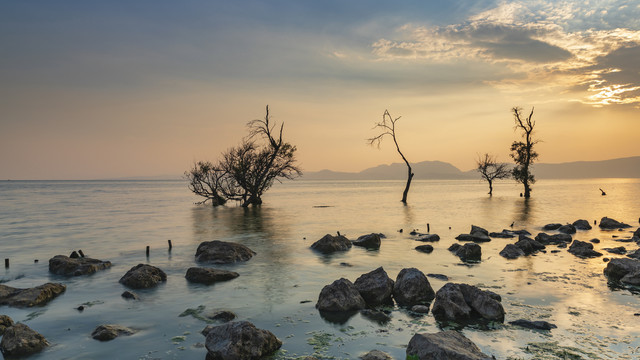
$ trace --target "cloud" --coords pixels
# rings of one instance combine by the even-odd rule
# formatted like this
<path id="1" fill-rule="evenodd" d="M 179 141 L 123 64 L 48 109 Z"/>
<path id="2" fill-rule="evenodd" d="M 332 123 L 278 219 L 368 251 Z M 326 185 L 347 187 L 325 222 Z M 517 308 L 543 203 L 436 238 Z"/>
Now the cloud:
<path id="1" fill-rule="evenodd" d="M 493 8 L 471 16 L 461 23 L 442 26 L 404 25 L 393 40 L 383 38 L 372 44 L 374 56 L 383 61 L 409 61 L 414 60 L 435 63 L 447 63 L 472 60 L 505 67 L 512 73 L 507 79 L 494 80 L 488 79 L 487 83 L 508 91 L 527 91 L 544 89 L 548 91 L 578 93 L 578 101 L 596 106 L 619 104 L 633 104 L 640 107 L 638 65 L 640 42 L 640 7 L 623 0 L 600 1 L 596 3 L 588 1 L 566 1 L 560 2 L 546 0 L 505 2 Z"/>

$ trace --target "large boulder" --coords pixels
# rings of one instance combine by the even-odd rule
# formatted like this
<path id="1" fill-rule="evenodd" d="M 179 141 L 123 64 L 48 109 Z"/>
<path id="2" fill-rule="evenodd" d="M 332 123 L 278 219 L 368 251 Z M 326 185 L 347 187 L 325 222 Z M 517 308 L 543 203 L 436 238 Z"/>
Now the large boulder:
<path id="1" fill-rule="evenodd" d="M 244 245 L 238 243 L 215 240 L 213 241 L 202 242 L 198 247 L 195 255 L 196 261 L 201 262 L 219 264 L 226 264 L 250 260 L 256 253 Z"/>
<path id="2" fill-rule="evenodd" d="M 415 334 L 409 342 L 406 352 L 407 359 L 412 358 L 416 358 L 420 360 L 489 360 L 493 358 L 481 352 L 479 348 L 470 340 L 463 335 L 456 331 L 450 330 L 437 333 Z"/>
<path id="3" fill-rule="evenodd" d="M 611 218 L 606 217 L 602 217 L 600 222 L 599 227 L 603 229 L 616 229 L 627 228 L 631 227 L 630 225 L 623 223 Z"/>
<path id="4" fill-rule="evenodd" d="M 61 294 L 66 290 L 66 286 L 58 283 L 47 283 L 36 287 L 24 289 L 16 288 L 0 284 L 0 305 L 5 305 L 15 307 L 25 307 L 42 306 L 55 298 Z"/>
<path id="5" fill-rule="evenodd" d="M 406 307 L 411 307 L 415 305 L 427 305 L 433 300 L 435 293 L 430 284 L 426 276 L 419 270 L 415 268 L 405 268 L 400 271 L 396 279 L 393 290 L 393 295 L 398 305 Z"/>
<path id="6" fill-rule="evenodd" d="M 566 224 L 558 228 L 557 230 L 562 233 L 569 234 L 575 234 L 576 232 L 576 228 L 574 225 L 570 224 Z"/>
<path id="7" fill-rule="evenodd" d="M 482 253 L 481 250 L 481 246 L 476 243 L 467 243 L 463 245 L 455 244 L 449 247 L 449 251 L 451 251 L 463 261 L 466 262 L 480 262 Z"/>
<path id="8" fill-rule="evenodd" d="M 240 275 L 235 272 L 225 270 L 209 268 L 199 267 L 192 267 L 187 270 L 185 277 L 189 282 L 199 283 L 206 284 L 212 284 L 216 282 L 225 281 L 229 280 L 234 279 Z"/>
<path id="9" fill-rule="evenodd" d="M 52 274 L 71 276 L 76 276 L 92 274 L 100 270 L 103 270 L 111 267 L 111 262 L 90 258 L 78 257 L 80 258 L 72 258 L 62 255 L 57 255 L 49 260 L 49 270 Z"/>
<path id="10" fill-rule="evenodd" d="M 393 302 L 392 298 L 394 282 L 391 278 L 390 279 L 382 266 L 370 272 L 362 275 L 354 282 L 356 288 L 368 306 L 372 307 L 385 304 L 392 304 Z"/>
<path id="11" fill-rule="evenodd" d="M 636 277 L 636 274 L 640 274 L 640 261 L 634 259 L 622 258 L 611 259 L 607 265 L 603 272 L 606 277 L 611 281 L 617 281 L 626 282 L 622 279 L 629 281 L 630 282 L 632 278 Z"/>
<path id="12" fill-rule="evenodd" d="M 525 256 L 525 252 L 519 247 L 513 244 L 507 244 L 504 249 L 500 251 L 499 255 L 508 259 L 515 259 L 521 256 Z"/>
<path id="13" fill-rule="evenodd" d="M 271 331 L 256 328 L 253 324 L 247 321 L 241 321 L 237 322 L 232 322 L 213 327 L 207 331 L 205 345 L 208 352 L 207 359 L 217 360 L 238 359 L 256 360 L 264 358 L 273 353 L 281 347 L 282 343 Z"/>
<path id="14" fill-rule="evenodd" d="M 0 342 L 0 350 L 5 358 L 18 357 L 22 357 L 36 353 L 42 350 L 49 345 L 48 341 L 43 336 L 26 325 L 21 323 L 17 323 L 7 328 Z"/>
<path id="15" fill-rule="evenodd" d="M 570 243 L 573 240 L 571 235 L 562 233 L 559 234 L 549 235 L 545 233 L 539 233 L 534 239 L 543 245 L 562 245 Z"/>
<path id="16" fill-rule="evenodd" d="M 316 306 L 318 310 L 326 312 L 343 312 L 363 309 L 367 304 L 353 283 L 347 279 L 342 278 L 326 286 L 321 291 Z"/>
<path id="17" fill-rule="evenodd" d="M 325 236 L 311 245 L 311 249 L 312 249 L 325 254 L 329 254 L 338 251 L 344 251 L 348 250 L 352 247 L 352 243 L 344 236 L 340 235 L 334 236 L 327 233 Z"/>
<path id="18" fill-rule="evenodd" d="M 166 282 L 167 276 L 161 269 L 147 264 L 139 264 L 131 268 L 119 281 L 119 282 L 128 287 L 136 289 L 151 288 L 156 286 L 161 282 Z"/>
<path id="19" fill-rule="evenodd" d="M 503 322 L 505 313 L 501 303 L 501 299 L 499 295 L 489 291 L 484 291 L 474 286 L 466 284 L 446 283 L 436 294 L 435 301 L 432 309 L 432 313 L 438 322 L 446 322 L 450 321 L 462 324 L 483 320 Z"/>
<path id="20" fill-rule="evenodd" d="M 524 251 L 525 255 L 529 255 L 538 251 L 545 249 L 545 245 L 544 245 L 537 241 L 532 239 L 525 236 L 520 236 L 520 240 L 513 245 L 517 246 Z"/>
<path id="21" fill-rule="evenodd" d="M 580 230 L 591 230 L 592 228 L 591 223 L 590 225 L 589 221 L 582 219 L 574 221 L 572 225 L 577 229 Z"/>
<path id="22" fill-rule="evenodd" d="M 132 329 L 120 325 L 110 324 L 105 324 L 103 325 L 99 325 L 91 334 L 92 338 L 101 341 L 109 341 L 114 339 L 119 336 L 124 335 L 133 335 L 136 331 Z"/>
<path id="23" fill-rule="evenodd" d="M 351 243 L 356 246 L 364 247 L 368 249 L 379 249 L 381 245 L 381 238 L 380 234 L 374 233 L 370 233 L 372 234 L 363 235 L 359 237 Z"/>
<path id="24" fill-rule="evenodd" d="M 579 240 L 575 240 L 571 245 L 567 251 L 572 254 L 579 257 L 586 258 L 590 258 L 602 256 L 603 254 L 594 250 L 593 249 L 593 244 L 588 242 L 584 242 Z"/>
<path id="25" fill-rule="evenodd" d="M 11 327 L 14 323 L 12 319 L 9 316 L 5 315 L 0 315 L 0 336 L 2 336 L 7 328 Z"/>

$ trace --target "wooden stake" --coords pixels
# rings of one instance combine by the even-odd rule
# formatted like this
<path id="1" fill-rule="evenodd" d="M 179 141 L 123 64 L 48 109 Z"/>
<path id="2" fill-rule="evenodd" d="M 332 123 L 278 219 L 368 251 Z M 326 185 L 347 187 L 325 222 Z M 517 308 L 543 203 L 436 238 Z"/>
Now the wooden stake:
<path id="1" fill-rule="evenodd" d="M 10 266 L 10 262 L 9 258 L 5 258 L 5 268 L 9 268 Z"/>
<path id="2" fill-rule="evenodd" d="M 168 241 L 169 251 L 171 251 L 172 247 L 172 241 L 169 239 Z"/>
<path id="3" fill-rule="evenodd" d="M 146 256 L 149 257 L 150 253 L 150 246 L 146 246 Z"/>

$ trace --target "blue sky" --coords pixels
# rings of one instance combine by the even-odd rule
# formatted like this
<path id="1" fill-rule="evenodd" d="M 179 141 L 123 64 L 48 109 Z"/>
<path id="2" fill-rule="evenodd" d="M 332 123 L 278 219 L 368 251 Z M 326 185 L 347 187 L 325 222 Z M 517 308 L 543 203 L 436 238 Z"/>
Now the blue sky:
<path id="1" fill-rule="evenodd" d="M 477 154 L 489 152 L 508 162 L 508 145 L 517 138 L 509 111 L 512 106 L 535 107 L 542 162 L 597 160 L 636 155 L 640 93 L 640 5 L 635 1 L 234 1 L 131 1 L 7 1 L 0 3 L 0 109 L 0 178 L 95 178 L 183 173 L 195 160 L 214 160 L 222 151 L 237 144 L 246 133 L 245 122 L 262 116 L 267 103 L 276 121 L 285 121 L 285 139 L 298 146 L 302 168 L 311 171 L 325 168 L 356 172 L 370 166 L 401 160 L 387 143 L 379 150 L 364 145 L 385 109 L 402 118 L 398 129 L 403 149 L 410 161 L 445 160 L 464 170 L 471 169 Z"/>

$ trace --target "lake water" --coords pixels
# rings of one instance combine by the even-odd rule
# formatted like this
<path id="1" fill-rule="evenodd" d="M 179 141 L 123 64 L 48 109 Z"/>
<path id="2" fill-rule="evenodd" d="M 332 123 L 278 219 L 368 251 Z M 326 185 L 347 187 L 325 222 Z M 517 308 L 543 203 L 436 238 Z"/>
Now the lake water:
<path id="1" fill-rule="evenodd" d="M 0 258 L 10 258 L 10 268 L 0 272 L 0 282 L 13 287 L 33 287 L 50 281 L 67 284 L 67 292 L 43 307 L 23 309 L 0 307 L 0 311 L 42 333 L 53 345 L 30 359 L 205 359 L 201 330 L 208 324 L 192 316 L 179 316 L 185 310 L 205 306 L 204 312 L 225 309 L 277 335 L 284 342 L 278 358 L 287 359 L 309 354 L 321 358 L 353 359 L 375 348 L 387 352 L 397 359 L 405 359 L 405 347 L 414 333 L 440 331 L 432 314 L 417 318 L 405 310 L 393 308 L 391 321 L 383 326 L 357 314 L 341 324 L 324 320 L 314 306 L 322 287 L 342 277 L 352 280 L 382 265 L 393 280 L 402 268 L 415 267 L 426 273 L 446 274 L 452 282 L 473 284 L 500 294 L 506 313 L 505 324 L 486 329 L 470 326 L 461 331 L 486 353 L 501 358 L 532 358 L 534 349 L 547 349 L 535 358 L 563 358 L 565 350 L 587 359 L 630 359 L 638 357 L 640 344 L 640 295 L 607 286 L 603 258 L 581 259 L 566 252 L 539 254 L 510 261 L 497 253 L 514 239 L 495 239 L 482 245 L 483 259 L 478 265 L 465 265 L 447 250 L 458 234 L 469 232 L 472 223 L 490 230 L 525 229 L 536 235 L 547 222 L 570 223 L 578 219 L 593 221 L 608 216 L 637 227 L 640 214 L 640 179 L 594 179 L 586 180 L 541 180 L 533 186 L 532 198 L 526 201 L 518 196 L 522 188 L 510 182 L 498 183 L 491 198 L 487 196 L 488 186 L 480 181 L 414 181 L 405 207 L 400 201 L 403 181 L 298 181 L 275 185 L 265 196 L 263 207 L 244 209 L 231 204 L 224 207 L 199 206 L 183 181 L 5 181 L 0 184 Z M 210 286 L 189 284 L 184 278 L 187 268 L 195 266 L 194 253 L 200 242 L 214 240 L 236 241 L 250 247 L 258 254 L 246 263 L 218 267 L 239 272 L 239 278 Z M 48 258 L 80 249 L 88 256 L 113 262 L 113 268 L 88 276 L 68 278 L 48 274 Z M 308 249 L 311 244 L 326 234 L 339 232 L 351 239 L 376 231 L 387 235 L 377 252 L 355 247 L 341 254 L 322 256 Z M 127 301 L 119 295 L 126 289 L 117 280 L 137 263 L 149 263 L 166 271 L 169 280 L 155 289 L 137 291 L 142 301 Z M 631 233 L 594 229 L 574 235 L 579 240 L 601 239 L 595 250 L 622 245 L 635 251 L 637 244 L 616 242 Z M 141 330 L 134 335 L 103 343 L 89 337 L 95 327 L 107 323 L 115 323 Z M 426 225 L 441 238 L 430 255 L 413 250 L 418 243 L 408 234 L 413 228 L 426 232 Z M 507 321 L 522 319 L 550 321 L 559 327 L 549 332 L 538 332 L 507 325 Z M 446 281 L 429 278 L 436 292 Z M 172 239 L 173 249 L 168 252 L 167 239 Z M 145 254 L 145 246 L 152 248 L 149 258 Z M 603 188 L 608 196 L 601 196 L 598 188 Z M 74 309 L 84 303 L 84 312 Z"/>

